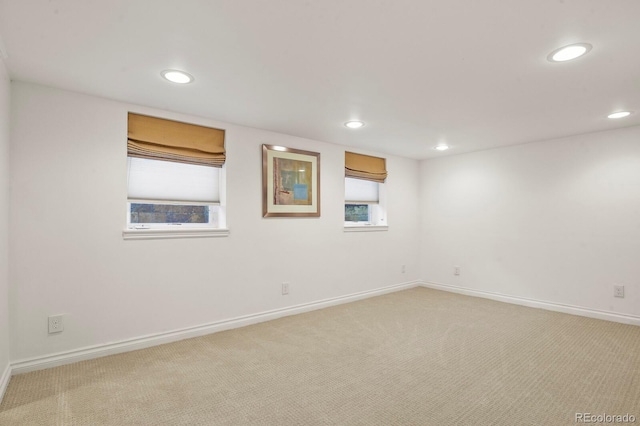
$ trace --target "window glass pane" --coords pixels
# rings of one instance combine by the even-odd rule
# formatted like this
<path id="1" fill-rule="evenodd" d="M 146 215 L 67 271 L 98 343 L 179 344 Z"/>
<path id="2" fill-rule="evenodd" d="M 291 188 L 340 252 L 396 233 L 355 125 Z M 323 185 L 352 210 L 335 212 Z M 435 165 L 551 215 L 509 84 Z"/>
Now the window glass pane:
<path id="1" fill-rule="evenodd" d="M 219 202 L 220 198 L 219 190 L 220 168 L 172 162 L 128 157 L 128 199 L 166 200 L 174 201 Z"/>
<path id="2" fill-rule="evenodd" d="M 350 222 L 369 222 L 369 204 L 345 204 L 345 221 Z"/>
<path id="3" fill-rule="evenodd" d="M 163 223 L 200 223 L 204 224 L 209 223 L 209 206 L 179 205 L 156 204 L 131 203 L 130 212 L 130 223 L 134 224 Z"/>
<path id="4" fill-rule="evenodd" d="M 378 202 L 379 198 L 379 183 L 360 179 L 349 178 L 345 178 L 345 201 L 350 202 Z"/>

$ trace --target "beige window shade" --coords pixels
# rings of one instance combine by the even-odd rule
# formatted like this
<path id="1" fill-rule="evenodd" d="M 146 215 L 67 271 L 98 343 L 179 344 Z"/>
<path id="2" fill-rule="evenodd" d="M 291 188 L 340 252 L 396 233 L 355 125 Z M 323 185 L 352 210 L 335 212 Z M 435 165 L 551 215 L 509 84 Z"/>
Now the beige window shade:
<path id="1" fill-rule="evenodd" d="M 387 177 L 386 164 L 386 159 L 349 152 L 345 152 L 345 176 L 358 179 L 362 179 L 376 182 L 383 183 Z"/>
<path id="2" fill-rule="evenodd" d="M 216 167 L 222 167 L 225 161 L 224 130 L 217 129 L 130 113 L 128 117 L 128 156 L 142 158 Z"/>

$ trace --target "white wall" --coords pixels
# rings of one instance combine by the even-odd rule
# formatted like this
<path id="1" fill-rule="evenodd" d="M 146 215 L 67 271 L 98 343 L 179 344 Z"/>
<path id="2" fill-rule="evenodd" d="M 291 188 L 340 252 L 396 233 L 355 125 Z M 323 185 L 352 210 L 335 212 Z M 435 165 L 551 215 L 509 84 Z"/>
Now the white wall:
<path id="1" fill-rule="evenodd" d="M 9 349 L 9 310 L 8 295 L 9 291 L 8 284 L 8 247 L 9 243 L 8 236 L 9 200 L 9 133 L 10 111 L 10 82 L 4 64 L 0 58 L 0 399 L 2 395 L 2 380 L 3 374 L 8 368 L 10 356 Z"/>
<path id="2" fill-rule="evenodd" d="M 11 84 L 11 177 L 9 249 L 11 256 L 9 303 L 7 299 L 7 242 L 0 241 L 0 367 L 7 365 L 9 344 L 12 362 L 174 330 L 416 280 L 636 316 L 640 315 L 640 264 L 636 260 L 640 247 L 640 127 L 636 127 L 448 157 L 420 162 L 388 156 L 389 232 L 343 233 L 343 154 L 346 147 L 132 105 L 16 81 Z M 124 241 L 121 234 L 125 221 L 126 183 L 126 113 L 131 111 L 227 129 L 228 224 L 232 234 L 226 238 L 138 241 Z M 322 217 L 306 219 L 262 219 L 261 214 L 261 148 L 263 143 L 316 151 L 322 154 Z M 9 83 L 5 75 L 0 88 L 0 192 L 0 235 L 7 235 L 7 173 Z M 47 335 L 46 316 L 65 313 L 65 331 L 58 335 Z M 626 285 L 625 299 L 612 298 L 613 283 Z M 291 295 L 280 296 L 280 283 L 291 282 Z M 5 307 L 9 304 L 11 329 L 9 342 Z M 463 267 L 459 278 L 452 274 L 454 264 Z M 407 274 L 401 274 L 401 264 L 407 265 Z"/>
<path id="3" fill-rule="evenodd" d="M 421 276 L 425 281 L 489 292 L 635 316 L 640 315 L 640 193 L 640 126 L 455 156 L 421 162 Z M 625 285 L 626 295 L 624 299 L 613 298 L 613 283 Z M 462 267 L 460 277 L 453 276 L 453 265 Z"/>
<path id="4" fill-rule="evenodd" d="M 195 117 L 185 116 L 16 81 L 12 85 L 11 174 L 12 178 L 10 250 L 12 254 L 11 285 L 12 362 L 20 360 L 157 333 L 374 289 L 418 279 L 418 161 L 388 157 L 388 206 L 389 228 L 388 232 L 343 233 L 344 147 Z M 226 129 L 228 224 L 231 234 L 225 238 L 124 241 L 121 234 L 125 224 L 126 182 L 126 122 L 128 110 Z M 277 144 L 321 153 L 321 178 L 322 214 L 320 218 L 261 218 L 261 144 Z M 46 317 L 65 313 L 65 331 L 57 335 L 47 335 Z M 280 295 L 282 281 L 291 282 L 290 296 Z M 401 264 L 407 264 L 407 273 L 401 274 Z"/>

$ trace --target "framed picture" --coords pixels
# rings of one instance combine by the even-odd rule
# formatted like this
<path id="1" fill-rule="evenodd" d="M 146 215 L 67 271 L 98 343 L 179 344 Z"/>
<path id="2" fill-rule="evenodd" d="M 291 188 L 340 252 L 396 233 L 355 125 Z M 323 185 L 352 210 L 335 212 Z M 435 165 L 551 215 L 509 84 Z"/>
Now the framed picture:
<path id="1" fill-rule="evenodd" d="M 320 153 L 311 152 L 271 145 L 262 145 L 263 200 L 263 217 L 320 217 Z"/>

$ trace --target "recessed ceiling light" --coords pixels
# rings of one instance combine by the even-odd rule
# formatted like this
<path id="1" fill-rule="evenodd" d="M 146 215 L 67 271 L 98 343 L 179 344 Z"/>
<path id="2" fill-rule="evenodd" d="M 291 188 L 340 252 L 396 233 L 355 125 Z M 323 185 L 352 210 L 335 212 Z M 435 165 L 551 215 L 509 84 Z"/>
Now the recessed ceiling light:
<path id="1" fill-rule="evenodd" d="M 171 82 L 181 84 L 185 84 L 190 83 L 194 81 L 194 77 L 187 73 L 183 71 L 175 70 L 165 70 L 161 72 L 162 77 Z"/>
<path id="2" fill-rule="evenodd" d="M 365 124 L 364 122 L 360 121 L 349 121 L 344 124 L 344 125 L 349 128 L 354 129 L 360 128 L 364 126 Z"/>
<path id="3" fill-rule="evenodd" d="M 592 49 L 592 45 L 587 43 L 577 43 L 575 44 L 568 45 L 555 50 L 548 55 L 547 58 L 550 62 L 562 62 L 571 60 L 579 57 L 587 53 Z"/>
<path id="4" fill-rule="evenodd" d="M 441 151 L 445 151 L 449 149 L 450 147 L 448 145 L 444 144 L 440 144 L 433 148 L 436 150 Z"/>
<path id="5" fill-rule="evenodd" d="M 628 116 L 633 112 L 627 111 L 622 111 L 618 112 L 612 113 L 607 116 L 608 118 L 613 119 L 623 118 Z"/>

